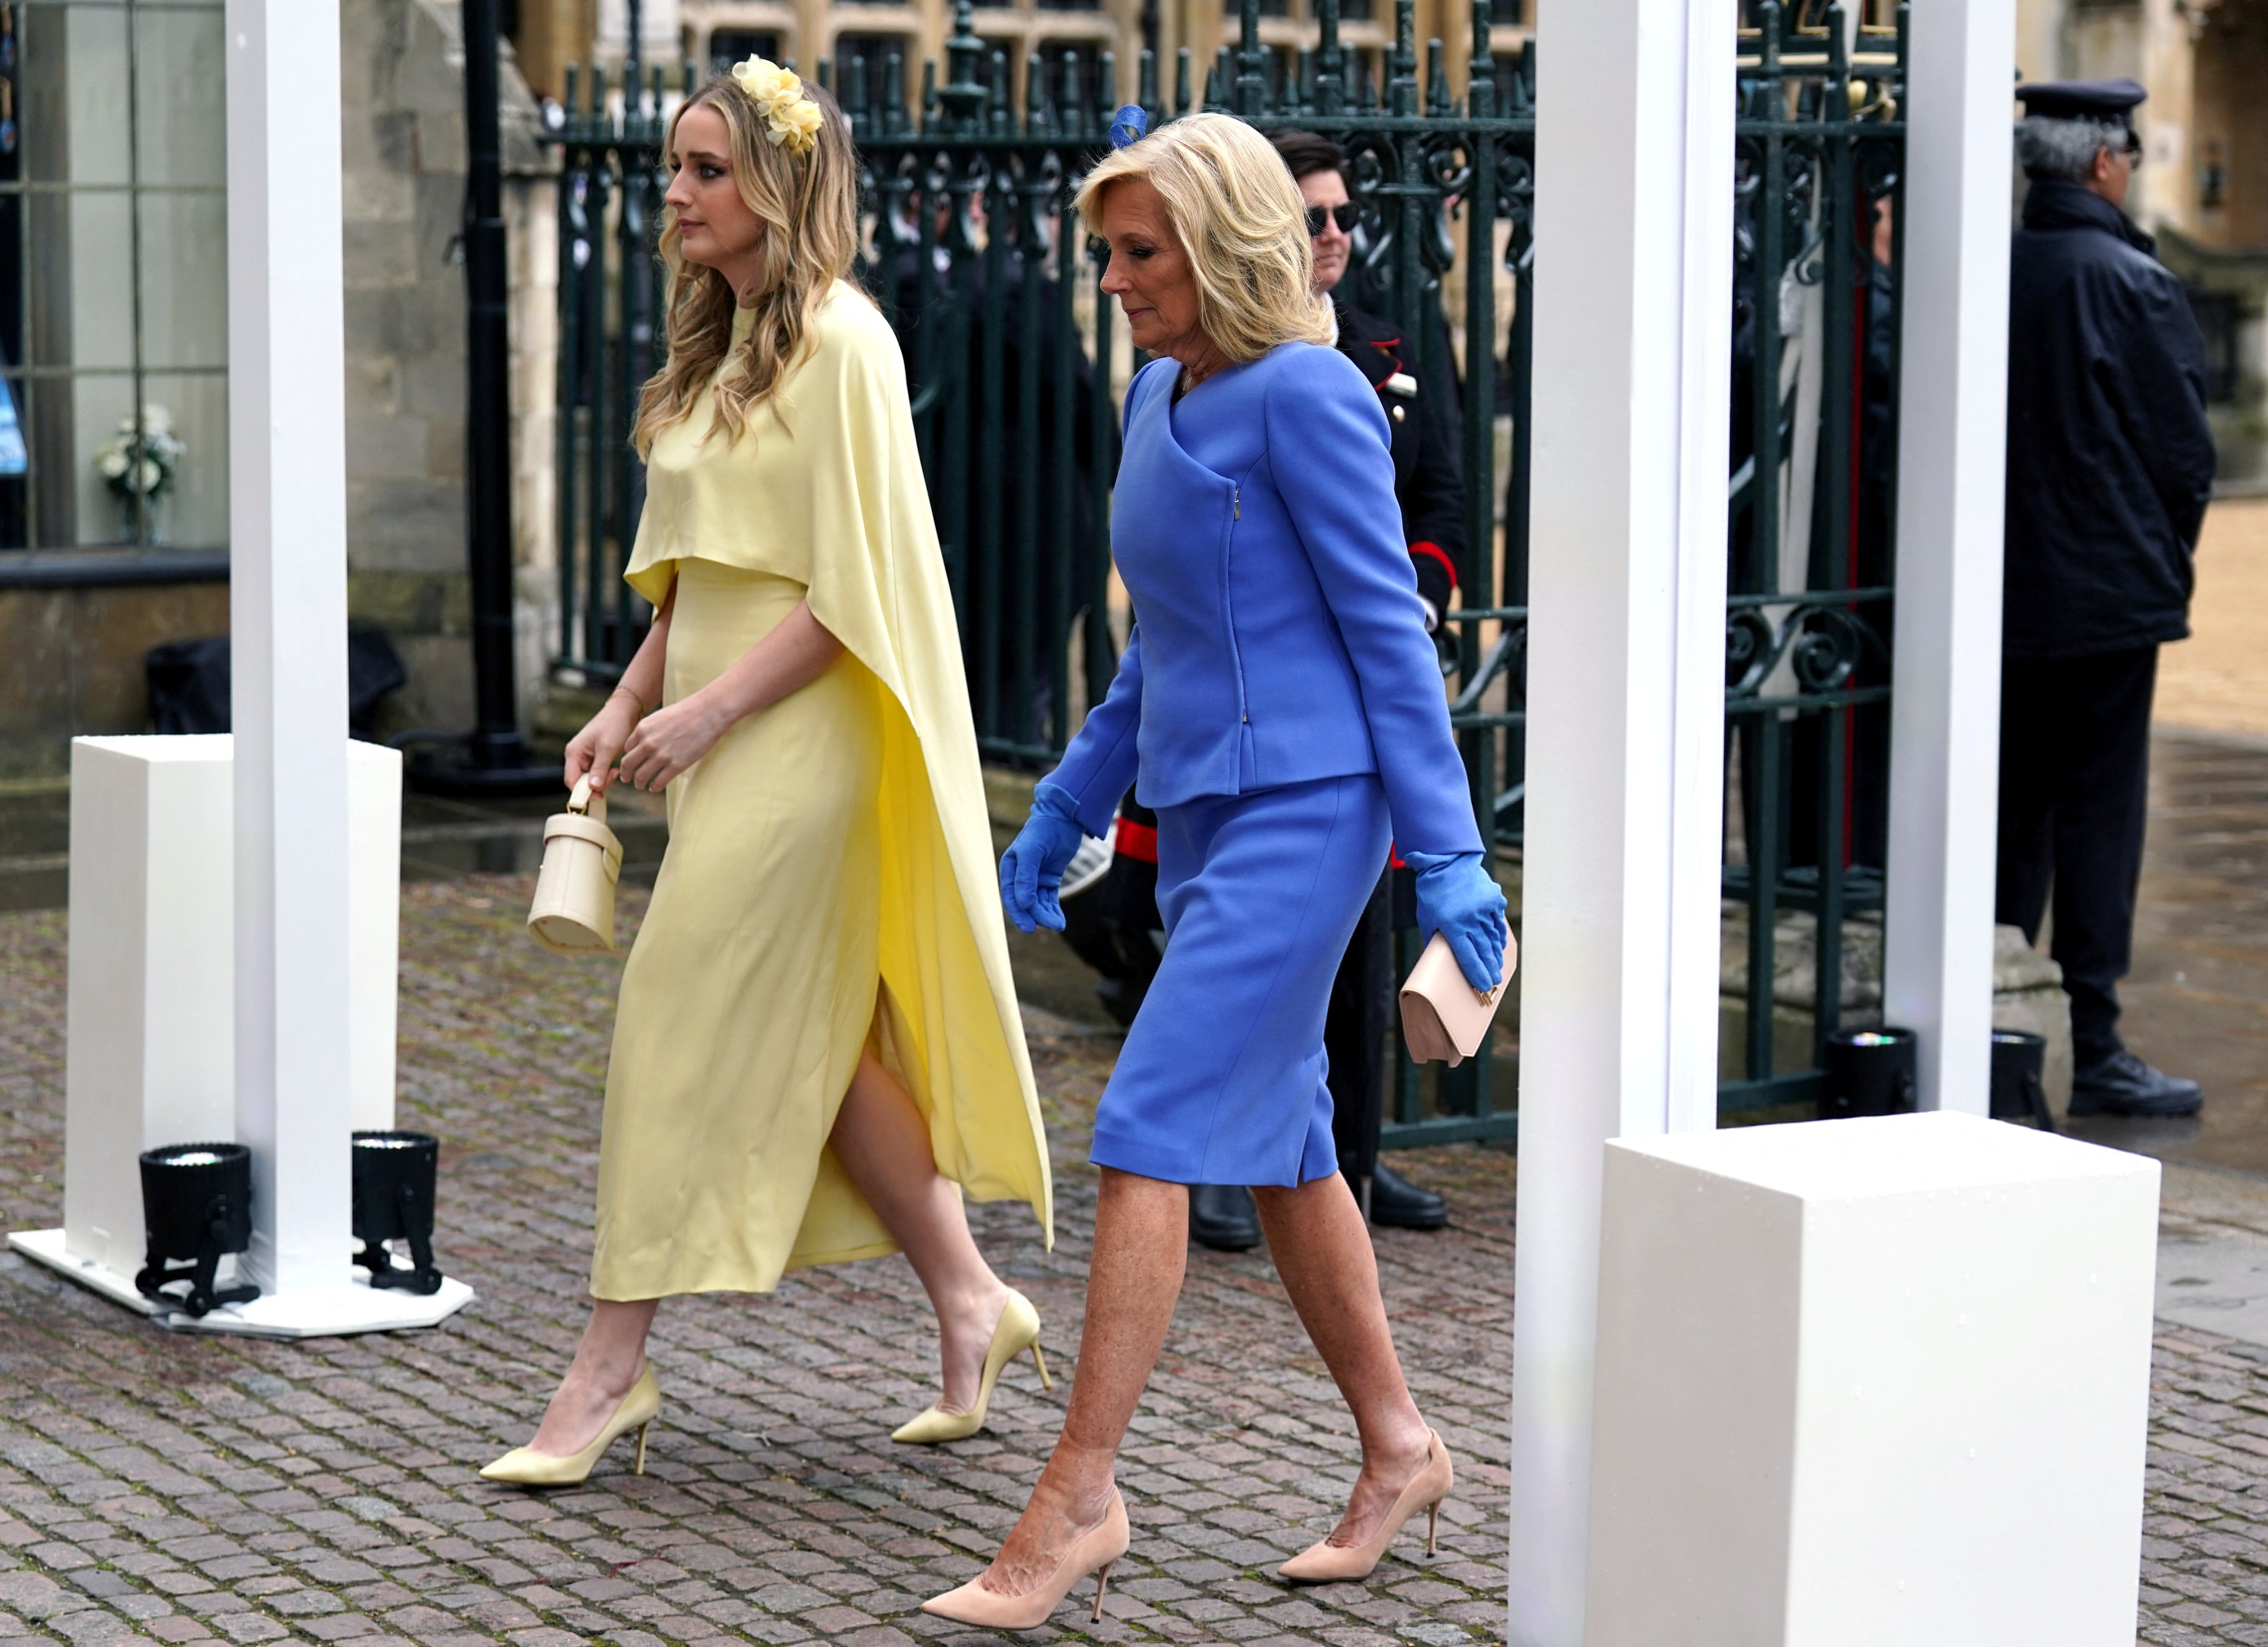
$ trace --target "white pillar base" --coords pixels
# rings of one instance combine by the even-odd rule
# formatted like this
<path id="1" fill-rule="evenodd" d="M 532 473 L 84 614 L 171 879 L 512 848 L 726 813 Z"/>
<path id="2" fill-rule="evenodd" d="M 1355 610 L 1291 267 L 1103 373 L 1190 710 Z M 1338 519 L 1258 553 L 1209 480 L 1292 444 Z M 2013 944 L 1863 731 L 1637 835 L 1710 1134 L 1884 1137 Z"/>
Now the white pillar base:
<path id="1" fill-rule="evenodd" d="M 1587 1647 L 2132 1647 L 2138 1594 L 2160 1167 L 2155 1161 L 1950 1111 L 1622 1141 L 1607 1146 L 1587 1594 Z"/>
<path id="2" fill-rule="evenodd" d="M 79 738 L 73 744 L 70 974 L 63 1229 L 11 1234 L 15 1250 L 122 1305 L 179 1329 L 294 1337 L 431 1326 L 470 1301 L 472 1289 L 451 1279 L 431 1298 L 368 1287 L 346 1241 L 338 1247 L 337 1283 L 225 1307 L 197 1321 L 142 1298 L 132 1279 L 145 1261 L 138 1153 L 165 1144 L 236 1139 L 233 739 L 220 736 Z M 350 954 L 346 1128 L 384 1130 L 394 1125 L 401 760 L 398 752 L 370 744 L 348 745 L 350 882 L 345 942 Z M 235 1260 L 226 1259 L 220 1279 L 232 1279 Z"/>
<path id="3" fill-rule="evenodd" d="M 11 1232 L 8 1246 L 36 1262 L 138 1313 L 151 1316 L 170 1330 L 291 1339 L 433 1327 L 474 1299 L 475 1291 L 466 1283 L 445 1276 L 439 1291 L 427 1297 L 371 1286 L 359 1268 L 350 1284 L 335 1289 L 310 1290 L 221 1307 L 199 1319 L 177 1310 L 162 1310 L 136 1290 L 132 1272 L 122 1274 L 94 1260 L 73 1256 L 67 1249 L 64 1230 Z M 231 1280 L 233 1271 L 224 1262 L 221 1280 Z"/>

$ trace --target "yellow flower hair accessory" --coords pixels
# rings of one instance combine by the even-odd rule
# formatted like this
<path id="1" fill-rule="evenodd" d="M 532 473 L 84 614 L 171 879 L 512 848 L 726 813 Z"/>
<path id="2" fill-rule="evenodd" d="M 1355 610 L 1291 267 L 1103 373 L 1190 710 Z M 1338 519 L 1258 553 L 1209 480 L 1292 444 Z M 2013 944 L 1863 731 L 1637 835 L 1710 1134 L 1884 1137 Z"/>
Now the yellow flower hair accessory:
<path id="1" fill-rule="evenodd" d="M 806 97 L 798 75 L 757 55 L 733 66 L 731 74 L 765 119 L 772 144 L 787 146 L 798 158 L 807 158 L 814 151 L 824 115 L 817 104 Z"/>

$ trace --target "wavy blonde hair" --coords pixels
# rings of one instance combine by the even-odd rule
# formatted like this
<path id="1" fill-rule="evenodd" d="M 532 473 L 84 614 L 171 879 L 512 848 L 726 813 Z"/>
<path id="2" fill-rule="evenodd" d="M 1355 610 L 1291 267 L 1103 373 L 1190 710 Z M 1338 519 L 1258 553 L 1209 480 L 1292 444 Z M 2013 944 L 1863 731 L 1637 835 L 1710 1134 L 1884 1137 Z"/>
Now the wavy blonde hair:
<path id="1" fill-rule="evenodd" d="M 812 155 L 799 158 L 791 146 L 771 142 L 764 116 L 738 82 L 727 74 L 712 79 L 680 107 L 671 122 L 667 152 L 675 154 L 677 129 L 688 110 L 706 105 L 721 114 L 729 134 L 732 173 L 740 197 L 765 225 L 762 277 L 750 335 L 712 391 L 716 423 L 737 441 L 758 408 L 769 406 L 777 418 L 779 385 L 808 352 L 814 316 L 836 281 L 848 276 L 858 249 L 857 161 L 846 120 L 827 92 L 806 82 L 803 93 L 820 107 L 823 119 Z M 689 416 L 729 353 L 738 295 L 720 271 L 684 260 L 674 210 L 666 212 L 658 247 L 666 271 L 665 364 L 644 386 L 631 435 L 642 458 L 662 430 Z"/>
<path id="2" fill-rule="evenodd" d="M 1161 195 L 1170 222 L 1189 258 L 1199 294 L 1199 321 L 1208 337 L 1234 364 L 1248 363 L 1285 342 L 1330 342 L 1333 334 L 1326 305 L 1312 293 L 1313 265 L 1304 198 L 1274 146 L 1253 129 L 1226 114 L 1197 114 L 1182 117 L 1105 158 L 1086 175 L 1077 198 L 1078 212 L 1089 232 L 1100 236 L 1104 194 L 1115 183 L 1137 178 L 1148 180 Z"/>

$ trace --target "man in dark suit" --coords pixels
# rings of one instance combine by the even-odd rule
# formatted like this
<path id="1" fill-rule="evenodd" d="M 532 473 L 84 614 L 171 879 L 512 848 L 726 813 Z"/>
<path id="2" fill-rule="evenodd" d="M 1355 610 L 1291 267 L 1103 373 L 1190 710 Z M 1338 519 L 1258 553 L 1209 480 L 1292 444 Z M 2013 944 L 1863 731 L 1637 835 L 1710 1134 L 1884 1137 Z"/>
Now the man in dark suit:
<path id="1" fill-rule="evenodd" d="M 2124 81 L 2019 85 L 2027 110 L 2017 146 L 2030 183 L 2012 251 L 2002 702 L 1997 917 L 2036 939 L 2053 890 L 2052 946 L 2070 1002 L 2075 1068 L 2071 1113 L 2163 1116 L 2194 1114 L 2203 1100 L 2197 1083 L 2157 1070 L 2127 1051 L 2117 1032 L 2117 982 L 2128 971 L 2146 819 L 2149 724 L 2159 645 L 2187 636 L 2193 555 L 2216 465 L 2205 410 L 2204 348 L 2180 284 L 2122 210 L 2139 151 L 2130 118 L 2145 89 Z"/>

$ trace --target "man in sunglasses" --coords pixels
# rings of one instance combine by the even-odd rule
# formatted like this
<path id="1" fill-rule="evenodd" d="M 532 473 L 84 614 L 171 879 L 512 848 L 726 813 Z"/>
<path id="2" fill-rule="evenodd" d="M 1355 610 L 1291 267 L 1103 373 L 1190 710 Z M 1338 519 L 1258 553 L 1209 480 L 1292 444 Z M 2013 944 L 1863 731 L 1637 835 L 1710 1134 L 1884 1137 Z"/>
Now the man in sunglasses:
<path id="1" fill-rule="evenodd" d="M 2128 971 L 2146 816 L 2149 725 L 2159 645 L 2187 636 L 2193 552 L 2211 490 L 2216 460 L 2206 417 L 2203 344 L 2179 281 L 2154 258 L 2154 243 L 2122 210 L 2140 151 L 2131 118 L 2145 88 L 2123 80 L 2018 85 L 2026 110 L 2016 146 L 2030 183 L 2012 248 L 1997 919 L 2036 939 L 2053 891 L 2052 948 L 2069 1001 L 2074 1058 L 2073 1114 L 2189 1115 L 2203 1103 L 2198 1083 L 2157 1070 L 2127 1050 L 2118 1034 L 2117 983 Z"/>

